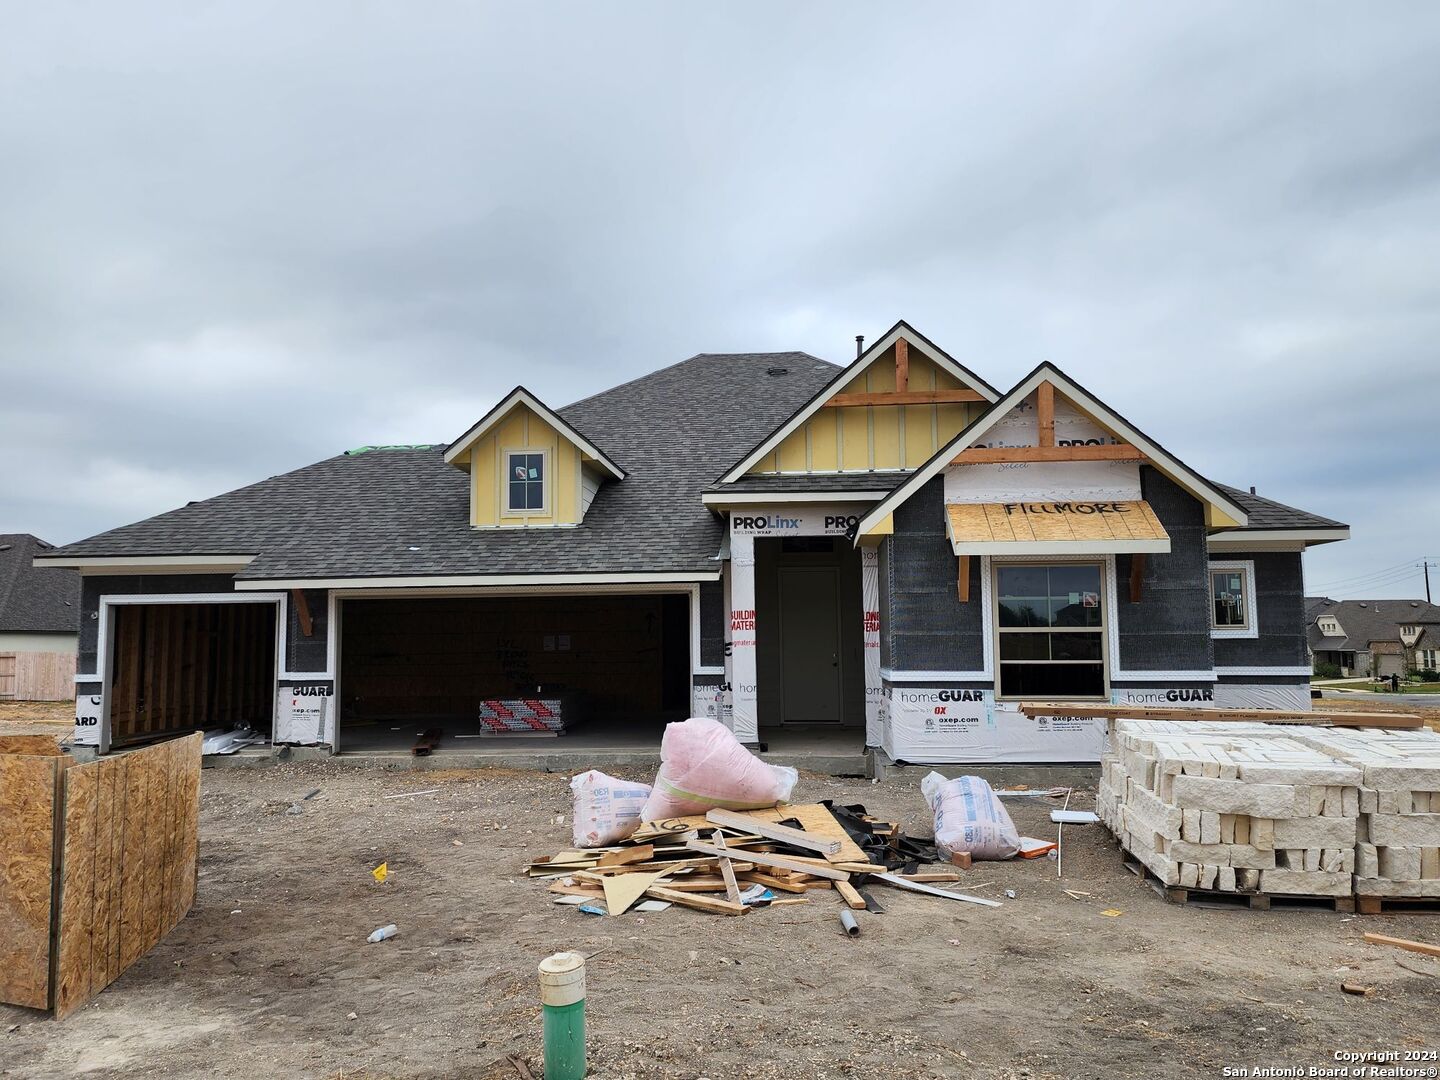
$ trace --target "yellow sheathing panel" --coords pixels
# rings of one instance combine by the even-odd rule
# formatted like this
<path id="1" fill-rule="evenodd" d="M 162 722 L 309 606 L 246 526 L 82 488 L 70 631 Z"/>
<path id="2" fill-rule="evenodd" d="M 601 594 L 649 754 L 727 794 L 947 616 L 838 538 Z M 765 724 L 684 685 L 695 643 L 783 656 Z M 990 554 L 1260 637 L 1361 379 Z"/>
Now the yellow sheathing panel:
<path id="1" fill-rule="evenodd" d="M 842 438 L 842 469 L 846 471 L 863 471 L 869 469 L 869 408 L 844 408 L 833 410 L 840 414 Z"/>
<path id="2" fill-rule="evenodd" d="M 807 424 L 793 432 L 780 444 L 775 455 L 779 472 L 802 473 L 807 470 L 806 454 Z"/>
<path id="3" fill-rule="evenodd" d="M 892 470 L 900 468 L 902 464 L 902 455 L 900 441 L 900 408 L 893 406 L 873 407 L 873 439 L 874 451 L 872 467 L 877 469 Z"/>
<path id="4" fill-rule="evenodd" d="M 970 423 L 970 406 L 966 404 L 944 404 L 936 406 L 936 423 L 939 444 L 943 445 L 951 440 Z"/>
<path id="5" fill-rule="evenodd" d="M 840 409 L 823 409 L 806 424 L 811 434 L 811 472 L 834 472 L 839 470 L 839 462 L 837 429 Z"/>
<path id="6" fill-rule="evenodd" d="M 936 367 L 932 364 L 931 366 L 934 372 L 935 380 L 934 389 L 964 389 L 964 385 L 960 380 L 947 371 Z"/>
<path id="7" fill-rule="evenodd" d="M 1207 503 L 1205 510 L 1206 526 L 1212 528 L 1241 527 L 1241 523 L 1213 504 Z"/>
<path id="8" fill-rule="evenodd" d="M 933 455 L 937 448 L 935 444 L 933 419 L 936 406 L 905 406 L 904 411 L 905 418 L 904 431 L 904 468 L 915 468 L 923 464 Z"/>
<path id="9" fill-rule="evenodd" d="M 893 519 L 893 515 L 887 515 L 866 533 L 867 536 L 880 536 L 892 534 L 894 530 Z"/>
<path id="10" fill-rule="evenodd" d="M 895 371 L 895 360 L 894 349 L 890 348 L 867 369 L 868 383 L 868 392 L 887 392 L 896 390 Z"/>
<path id="11" fill-rule="evenodd" d="M 495 444 L 493 436 L 487 436 L 478 442 L 471 450 L 471 525 L 476 526 L 493 526 L 497 524 L 497 495 L 495 479 L 497 470 L 495 459 Z"/>

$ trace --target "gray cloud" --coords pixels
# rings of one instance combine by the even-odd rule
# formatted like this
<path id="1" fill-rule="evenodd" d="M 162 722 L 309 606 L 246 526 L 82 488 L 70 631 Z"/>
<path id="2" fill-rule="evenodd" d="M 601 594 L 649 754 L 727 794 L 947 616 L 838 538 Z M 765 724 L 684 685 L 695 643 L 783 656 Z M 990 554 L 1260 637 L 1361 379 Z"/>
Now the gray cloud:
<path id="1" fill-rule="evenodd" d="M 1099 4 L 1006 11 L 978 6 L 748 5 L 425 6 L 319 3 L 98 8 L 34 5 L 7 13 L 0 51 L 0 526 L 65 542 L 367 442 L 448 440 L 521 380 L 556 405 L 700 351 L 802 348 L 837 361 L 902 315 L 999 386 L 1049 358 L 1207 475 L 1352 522 L 1355 539 L 1308 556 L 1312 585 L 1373 575 L 1375 595 L 1414 595 L 1406 563 L 1440 551 L 1440 504 L 1434 479 L 1440 297 L 1440 112 L 1440 11 L 1418 3 L 1376 14 L 1344 5 L 1216 5 L 1185 11 Z"/>

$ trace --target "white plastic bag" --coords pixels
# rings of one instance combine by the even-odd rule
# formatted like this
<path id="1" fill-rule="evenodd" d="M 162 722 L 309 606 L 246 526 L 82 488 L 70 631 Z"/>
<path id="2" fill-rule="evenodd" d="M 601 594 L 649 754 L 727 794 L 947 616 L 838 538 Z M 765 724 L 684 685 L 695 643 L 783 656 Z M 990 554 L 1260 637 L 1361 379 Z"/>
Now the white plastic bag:
<path id="1" fill-rule="evenodd" d="M 1020 837 L 1007 811 L 988 783 L 979 777 L 964 776 L 949 781 L 939 772 L 931 772 L 921 782 L 922 792 L 934 815 L 934 828 L 937 850 L 948 861 L 955 852 L 969 852 L 974 859 L 1005 860 L 1016 855 L 1020 847 Z"/>
<path id="2" fill-rule="evenodd" d="M 643 821 L 652 821 L 702 813 L 716 807 L 739 810 L 769 807 L 788 800 L 799 777 L 794 768 L 770 765 L 748 751 L 722 723 L 708 718 L 694 718 L 666 725 L 661 748 L 662 763 L 651 795 L 642 812 Z"/>
<path id="3" fill-rule="evenodd" d="M 577 849 L 605 846 L 626 838 L 636 831 L 641 821 L 640 812 L 651 792 L 650 786 L 643 783 L 622 781 L 597 770 L 590 770 L 572 778 L 570 785 L 573 793 L 572 840 Z"/>

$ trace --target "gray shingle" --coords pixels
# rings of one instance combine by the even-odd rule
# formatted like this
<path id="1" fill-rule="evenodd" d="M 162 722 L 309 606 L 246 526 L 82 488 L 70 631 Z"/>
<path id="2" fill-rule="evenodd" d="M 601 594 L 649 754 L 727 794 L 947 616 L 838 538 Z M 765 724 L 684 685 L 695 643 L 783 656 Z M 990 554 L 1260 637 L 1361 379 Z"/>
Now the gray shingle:
<path id="1" fill-rule="evenodd" d="M 1430 643 L 1440 640 L 1440 605 L 1434 605 L 1422 600 L 1353 600 L 1337 601 L 1326 598 L 1306 598 L 1307 633 L 1311 649 L 1317 651 L 1345 651 L 1368 650 L 1372 641 L 1399 642 L 1401 625 L 1424 626 L 1424 639 L 1429 647 L 1436 647 Z M 1327 637 L 1320 632 L 1317 621 L 1321 615 L 1332 615 L 1339 621 L 1344 637 Z"/>
<path id="2" fill-rule="evenodd" d="M 1247 529 L 1315 529 L 1348 528 L 1344 523 L 1305 511 L 1223 484 L 1214 484 L 1246 512 L 1248 519 Z"/>
<path id="3" fill-rule="evenodd" d="M 887 492 L 906 478 L 909 472 L 887 471 L 885 472 L 801 475 L 773 475 L 745 476 L 728 484 L 713 484 L 706 489 L 707 493 L 722 494 L 775 494 L 778 498 L 789 492 Z"/>
<path id="4" fill-rule="evenodd" d="M 477 531 L 469 527 L 468 474 L 443 462 L 443 447 L 379 449 L 343 455 L 72 544 L 56 552 L 63 556 L 214 554 L 255 554 L 240 579 L 450 575 L 714 571 L 723 528 L 699 497 L 708 483 L 834 376 L 835 366 L 803 353 L 764 354 L 703 354 L 557 410 L 628 472 L 626 480 L 603 484 L 581 525 L 571 528 Z"/>
<path id="5" fill-rule="evenodd" d="M 81 582 L 79 572 L 65 569 L 33 567 L 34 556 L 52 551 L 52 546 L 30 534 L 0 534 L 0 633 L 76 633 L 79 627 Z"/>

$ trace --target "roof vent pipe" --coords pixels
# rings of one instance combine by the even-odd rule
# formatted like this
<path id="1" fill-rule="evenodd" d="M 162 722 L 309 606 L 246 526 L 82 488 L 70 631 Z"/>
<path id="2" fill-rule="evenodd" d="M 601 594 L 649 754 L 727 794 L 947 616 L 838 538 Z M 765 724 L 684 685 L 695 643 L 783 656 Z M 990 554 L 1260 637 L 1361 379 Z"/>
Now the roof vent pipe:
<path id="1" fill-rule="evenodd" d="M 864 334 L 855 336 L 856 346 L 856 358 L 858 359 L 863 353 Z"/>
<path id="2" fill-rule="evenodd" d="M 1257 494 L 1255 485 L 1250 485 L 1249 492 L 1252 496 Z"/>

